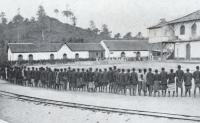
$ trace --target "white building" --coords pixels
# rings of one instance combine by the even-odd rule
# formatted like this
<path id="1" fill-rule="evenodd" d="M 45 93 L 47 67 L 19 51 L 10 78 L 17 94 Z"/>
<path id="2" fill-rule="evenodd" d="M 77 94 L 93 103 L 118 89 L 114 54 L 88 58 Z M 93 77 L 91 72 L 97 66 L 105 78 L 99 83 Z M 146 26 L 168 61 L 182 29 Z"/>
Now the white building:
<path id="1" fill-rule="evenodd" d="M 122 57 L 131 58 L 137 58 L 135 57 L 147 58 L 151 55 L 151 51 L 156 51 L 156 48 L 149 44 L 147 40 L 105 40 L 101 41 L 101 44 L 105 50 L 105 57 L 108 58 L 124 58 Z"/>
<path id="2" fill-rule="evenodd" d="M 156 25 L 149 28 L 149 42 L 153 43 L 162 42 L 167 43 L 167 42 L 171 43 L 170 42 L 175 44 L 174 48 L 174 55 L 176 59 L 200 59 L 200 10 L 199 10 L 192 13 L 174 20 L 170 21 L 167 22 L 162 20 L 159 24 Z"/>
<path id="3" fill-rule="evenodd" d="M 104 56 L 104 51 L 103 47 L 99 44 L 95 43 L 67 43 L 69 44 L 55 43 L 36 44 L 30 43 L 12 43 L 8 44 L 8 59 L 9 61 L 32 60 L 44 60 L 63 59 L 85 59 L 94 58 L 92 59 L 99 58 L 103 58 Z"/>

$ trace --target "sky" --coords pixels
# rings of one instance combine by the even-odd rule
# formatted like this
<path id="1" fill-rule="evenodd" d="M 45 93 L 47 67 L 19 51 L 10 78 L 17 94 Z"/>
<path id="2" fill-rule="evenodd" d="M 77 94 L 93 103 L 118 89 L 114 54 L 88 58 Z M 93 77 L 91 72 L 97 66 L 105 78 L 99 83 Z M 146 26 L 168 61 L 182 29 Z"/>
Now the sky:
<path id="1" fill-rule="evenodd" d="M 66 5 L 72 10 L 77 18 L 77 26 L 84 28 L 89 28 L 89 21 L 92 20 L 95 22 L 97 27 L 100 28 L 102 24 L 107 24 L 112 33 L 115 34 L 119 32 L 123 35 L 128 32 L 132 32 L 132 35 L 136 35 L 138 32 L 142 32 L 144 36 L 148 36 L 148 31 L 146 28 L 153 25 L 158 23 L 161 18 L 166 18 L 166 20 L 172 20 L 190 13 L 200 9 L 200 0 L 0 0 L 0 11 L 5 11 L 6 15 L 9 20 L 18 13 L 18 8 L 20 8 L 20 13 L 23 17 L 30 18 L 33 16 L 36 17 L 36 13 L 39 5 L 44 6 L 46 12 L 49 16 L 57 18 L 63 22 L 66 22 L 66 18 L 63 17 L 61 12 L 66 9 Z M 60 12 L 57 16 L 54 12 L 54 9 L 58 9 Z"/>

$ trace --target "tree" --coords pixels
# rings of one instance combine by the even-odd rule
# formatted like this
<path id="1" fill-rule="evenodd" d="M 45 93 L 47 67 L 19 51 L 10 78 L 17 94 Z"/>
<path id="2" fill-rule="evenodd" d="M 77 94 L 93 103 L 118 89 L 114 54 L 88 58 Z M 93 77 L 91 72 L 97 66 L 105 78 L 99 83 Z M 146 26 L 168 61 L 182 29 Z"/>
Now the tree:
<path id="1" fill-rule="evenodd" d="M 135 35 L 137 36 L 134 36 L 134 39 L 145 39 L 145 37 L 141 34 L 143 33 L 139 32 Z"/>
<path id="2" fill-rule="evenodd" d="M 47 22 L 46 24 L 47 18 L 46 13 L 44 8 L 41 4 L 38 9 L 37 14 L 38 18 L 37 16 L 38 21 L 38 25 L 41 31 L 42 39 L 43 40 L 45 40 L 44 33 L 47 27 Z"/>
<path id="3" fill-rule="evenodd" d="M 56 16 L 58 16 L 59 10 L 58 9 L 54 9 L 54 14 L 55 12 Z"/>
<path id="4" fill-rule="evenodd" d="M 120 39 L 121 35 L 122 34 L 118 33 L 114 35 L 114 39 Z"/>
<path id="5" fill-rule="evenodd" d="M 6 24 L 7 22 L 7 18 L 6 20 L 5 15 L 6 17 L 5 12 L 1 12 L 0 14 L 1 22 L 2 24 Z"/>
<path id="6" fill-rule="evenodd" d="M 24 18 L 19 14 L 18 14 L 14 16 L 12 21 L 13 23 L 19 25 L 17 24 L 22 24 L 24 20 Z"/>
<path id="7" fill-rule="evenodd" d="M 77 18 L 74 16 L 72 16 L 71 19 L 73 26 L 76 26 L 77 22 Z"/>
<path id="8" fill-rule="evenodd" d="M 31 17 L 30 22 L 35 22 L 35 17 Z"/>
<path id="9" fill-rule="evenodd" d="M 108 26 L 105 24 L 103 24 L 102 27 L 102 32 L 101 30 L 100 35 L 102 35 L 106 37 L 109 37 L 110 39 L 111 35 L 111 31 L 109 31 Z"/>
<path id="10" fill-rule="evenodd" d="M 126 33 L 123 37 L 123 39 L 130 40 L 133 38 L 132 35 L 132 34 L 133 33 L 130 32 Z"/>
<path id="11" fill-rule="evenodd" d="M 90 30 L 95 33 L 98 34 L 100 31 L 96 26 L 94 21 L 92 20 L 91 19 L 90 23 L 89 27 L 90 25 L 89 30 Z"/>
<path id="12" fill-rule="evenodd" d="M 68 20 L 68 18 L 72 17 L 74 15 L 72 11 L 70 9 L 69 10 L 67 6 L 66 10 L 62 11 L 64 17 L 66 17 L 66 23 Z"/>

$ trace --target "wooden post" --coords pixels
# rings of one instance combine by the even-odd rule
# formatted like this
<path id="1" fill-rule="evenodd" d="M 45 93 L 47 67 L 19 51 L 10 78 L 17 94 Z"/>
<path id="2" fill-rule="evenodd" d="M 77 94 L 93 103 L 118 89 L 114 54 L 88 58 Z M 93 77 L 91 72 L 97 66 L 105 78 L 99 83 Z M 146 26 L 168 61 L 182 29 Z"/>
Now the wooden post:
<path id="1" fill-rule="evenodd" d="M 161 61 L 163 61 L 163 42 L 161 42 Z"/>

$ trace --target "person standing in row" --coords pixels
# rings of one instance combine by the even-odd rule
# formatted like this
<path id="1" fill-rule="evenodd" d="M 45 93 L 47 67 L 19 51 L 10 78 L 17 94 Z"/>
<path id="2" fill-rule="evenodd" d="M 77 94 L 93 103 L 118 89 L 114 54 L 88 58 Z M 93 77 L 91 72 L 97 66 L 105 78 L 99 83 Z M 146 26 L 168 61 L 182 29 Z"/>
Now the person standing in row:
<path id="1" fill-rule="evenodd" d="M 199 66 L 196 66 L 196 70 L 193 74 L 194 81 L 195 85 L 194 90 L 194 96 L 196 96 L 196 90 L 198 87 L 199 91 L 199 95 L 200 93 L 200 75 Z"/>
<path id="2" fill-rule="evenodd" d="M 175 96 L 175 92 L 176 88 L 175 81 L 176 74 L 174 73 L 173 69 L 171 69 L 169 74 L 168 75 L 168 96 L 170 96 L 171 91 L 173 94 L 173 96 Z"/>
<path id="3" fill-rule="evenodd" d="M 186 97 L 188 92 L 189 96 L 191 96 L 191 92 L 192 80 L 192 72 L 191 74 L 189 69 L 187 69 L 185 74 L 184 75 L 184 79 L 185 91 L 185 95 Z"/>
<path id="4" fill-rule="evenodd" d="M 165 72 L 165 68 L 162 68 L 161 71 L 160 75 L 161 83 L 162 96 L 166 96 L 167 84 L 168 76 L 166 70 Z"/>
<path id="5" fill-rule="evenodd" d="M 144 95 L 145 96 L 146 96 L 147 90 L 146 84 L 147 82 L 147 70 L 145 68 L 143 71 L 143 77 L 142 88 Z"/>
<path id="6" fill-rule="evenodd" d="M 144 76 L 141 69 L 139 69 L 138 72 L 138 95 L 141 96 L 142 86 L 143 80 L 144 82 L 143 76 Z"/>
<path id="7" fill-rule="evenodd" d="M 158 92 L 158 96 L 160 96 L 161 80 L 161 78 L 160 73 L 159 75 L 157 68 L 155 71 L 154 80 L 154 84 L 153 88 L 154 92 L 154 96 L 156 96 L 157 91 Z"/>
<path id="8" fill-rule="evenodd" d="M 135 71 L 135 68 L 132 69 L 131 77 L 131 81 L 132 91 L 132 95 L 135 96 L 137 91 L 138 79 L 138 75 Z"/>
<path id="9" fill-rule="evenodd" d="M 149 68 L 149 72 L 147 73 L 147 77 L 146 77 L 147 79 L 147 83 L 146 84 L 148 92 L 149 92 L 149 96 L 152 96 L 153 89 L 154 81 L 154 73 L 153 75 L 152 70 L 153 69 Z"/>
<path id="10" fill-rule="evenodd" d="M 178 89 L 181 88 L 181 96 L 183 96 L 183 87 L 184 73 L 182 69 L 181 71 L 181 67 L 182 66 L 178 65 L 178 70 L 176 72 L 176 96 L 178 96 Z"/>

